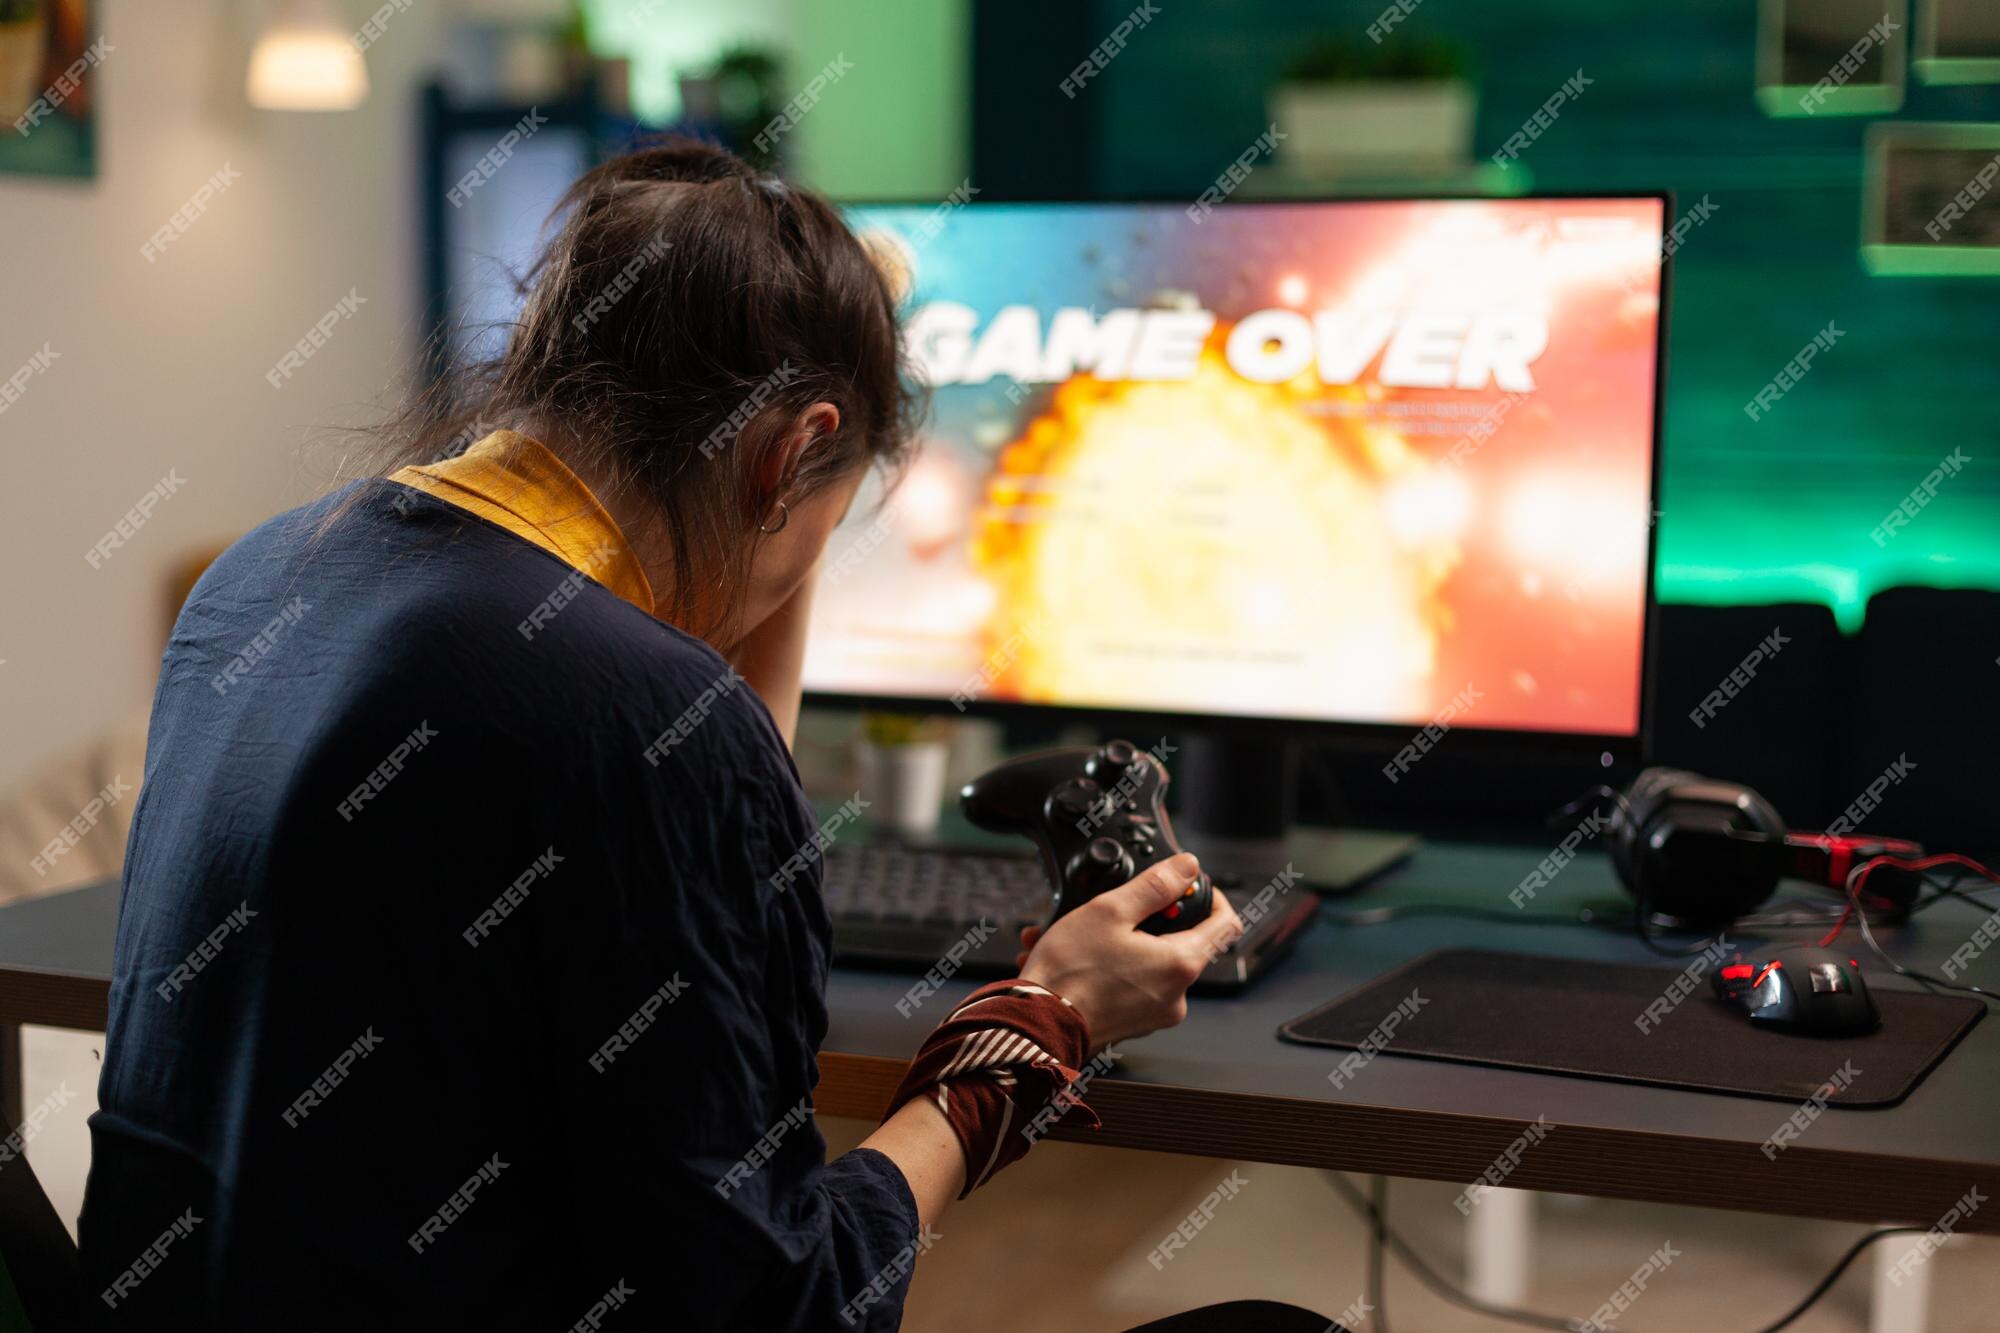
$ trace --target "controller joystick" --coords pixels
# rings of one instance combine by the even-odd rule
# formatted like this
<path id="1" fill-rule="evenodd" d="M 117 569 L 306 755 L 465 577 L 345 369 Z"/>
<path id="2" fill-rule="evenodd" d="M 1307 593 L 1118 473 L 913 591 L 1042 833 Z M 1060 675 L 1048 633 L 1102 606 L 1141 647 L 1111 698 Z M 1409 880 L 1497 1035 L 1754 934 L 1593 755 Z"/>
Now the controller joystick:
<path id="1" fill-rule="evenodd" d="M 1053 888 L 1052 920 L 1181 852 L 1163 803 L 1170 778 L 1160 761 L 1128 741 L 1114 740 L 1102 746 L 1060 749 L 1029 755 L 1004 763 L 966 785 L 960 796 L 967 819 L 980 829 L 1025 835 L 1036 843 Z M 1156 935 L 1185 930 L 1207 918 L 1213 904 L 1213 881 L 1203 872 L 1180 899 L 1143 921 L 1141 929 Z"/>

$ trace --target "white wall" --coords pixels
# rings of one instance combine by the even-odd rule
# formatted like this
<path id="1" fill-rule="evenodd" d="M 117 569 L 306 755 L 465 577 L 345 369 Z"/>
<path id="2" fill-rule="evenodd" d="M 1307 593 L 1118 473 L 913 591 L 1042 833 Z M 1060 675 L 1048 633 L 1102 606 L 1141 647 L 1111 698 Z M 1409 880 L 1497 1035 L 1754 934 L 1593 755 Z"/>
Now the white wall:
<path id="1" fill-rule="evenodd" d="M 163 580 L 178 556 L 201 543 L 225 540 L 322 490 L 338 442 L 326 428 L 367 419 L 393 393 L 420 337 L 416 184 L 416 86 L 442 39 L 437 7 L 419 2 L 395 17 L 367 54 L 373 91 L 358 111 L 324 115 L 255 112 L 241 96 L 248 45 L 262 7 L 258 0 L 99 0 L 110 51 L 98 73 L 98 177 L 86 183 L 0 174 L 0 381 L 47 344 L 60 356 L 0 418 L 0 790 L 99 729 L 145 706 L 157 668 Z M 279 391 L 263 375 L 351 287 L 367 301 Z M 171 468 L 185 483 L 126 545 L 94 570 L 84 555 Z M 226 162 L 242 175 L 152 264 L 139 249 Z M 349 0 L 341 7 L 358 23 L 376 5 Z"/>

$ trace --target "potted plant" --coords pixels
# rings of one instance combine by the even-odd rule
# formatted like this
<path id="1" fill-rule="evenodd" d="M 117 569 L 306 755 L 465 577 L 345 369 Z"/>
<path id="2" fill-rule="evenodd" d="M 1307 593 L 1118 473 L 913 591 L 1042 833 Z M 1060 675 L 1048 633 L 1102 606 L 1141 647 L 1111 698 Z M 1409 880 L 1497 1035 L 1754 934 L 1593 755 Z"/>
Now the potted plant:
<path id="1" fill-rule="evenodd" d="M 1377 174 L 1399 176 L 1441 174 L 1462 169 L 1470 158 L 1477 98 L 1462 51 L 1449 43 L 1391 36 L 1379 41 L 1333 36 L 1312 44 L 1290 63 L 1267 101 L 1270 117 L 1285 136 L 1276 146 L 1279 158 L 1299 175 Z"/>
<path id="2" fill-rule="evenodd" d="M 856 752 L 861 797 L 870 803 L 870 816 L 877 828 L 904 835 L 927 835 L 937 827 L 945 794 L 949 750 L 947 725 L 942 717 L 869 712 L 863 714 Z"/>
<path id="3" fill-rule="evenodd" d="M 46 29 L 41 0 L 0 0 L 0 120 L 10 128 L 41 93 L 44 58 L 46 47 Z"/>

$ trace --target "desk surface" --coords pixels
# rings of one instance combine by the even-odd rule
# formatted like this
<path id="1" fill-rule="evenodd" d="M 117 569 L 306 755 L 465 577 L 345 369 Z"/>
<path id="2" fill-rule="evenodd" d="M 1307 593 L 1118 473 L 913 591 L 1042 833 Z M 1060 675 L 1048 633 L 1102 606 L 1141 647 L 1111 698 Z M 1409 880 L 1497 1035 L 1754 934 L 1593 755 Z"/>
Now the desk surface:
<path id="1" fill-rule="evenodd" d="M 1932 1224 L 1970 1189 L 2000 1194 L 2000 1021 L 1984 1021 L 1896 1108 L 1827 1110 L 1771 1161 L 1760 1148 L 1791 1112 L 1780 1102 L 1394 1057 L 1392 1047 L 1337 1090 L 1326 1079 L 1342 1052 L 1280 1043 L 1277 1025 L 1428 950 L 1461 945 L 1659 965 L 1664 987 L 1677 965 L 1648 953 L 1634 938 L 1602 929 L 1415 916 L 1364 928 L 1319 921 L 1291 957 L 1242 996 L 1197 998 L 1184 1026 L 1127 1044 L 1113 1071 L 1097 1078 L 1086 1093 L 1104 1128 L 1055 1136 L 1152 1150 L 1455 1181 L 1477 1179 L 1538 1116 L 1554 1126 L 1505 1180 L 1514 1187 L 1872 1222 Z M 101 1027 L 110 967 L 117 890 L 106 884 L 0 909 L 0 1022 Z M 970 984 L 950 983 L 905 1018 L 895 1009 L 913 977 L 842 969 L 833 974 L 818 1107 L 824 1114 L 878 1117 L 924 1034 Z M 1506 894 L 1547 850 L 1427 843 L 1406 868 L 1345 907 L 1437 902 L 1506 908 Z M 1971 906 L 1946 902 L 1881 940 L 1911 965 L 1935 964 L 1968 938 L 1985 915 Z M 1607 863 L 1585 855 L 1564 870 L 1528 911 L 1559 915 L 1617 894 Z M 2000 1232 L 2000 1212 L 1980 1208 L 1959 1224 L 1962 1230 Z"/>

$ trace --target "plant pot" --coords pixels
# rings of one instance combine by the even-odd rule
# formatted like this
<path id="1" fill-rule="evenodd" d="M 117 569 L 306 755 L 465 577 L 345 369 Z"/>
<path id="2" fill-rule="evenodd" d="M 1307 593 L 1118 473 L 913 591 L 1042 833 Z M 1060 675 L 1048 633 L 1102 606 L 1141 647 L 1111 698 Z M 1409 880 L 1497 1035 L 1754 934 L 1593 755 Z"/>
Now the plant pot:
<path id="1" fill-rule="evenodd" d="M 1277 142 L 1278 159 L 1296 174 L 1436 174 L 1462 169 L 1470 158 L 1477 98 L 1473 87 L 1459 79 L 1283 83 L 1269 95 L 1269 116 L 1285 138 Z"/>
<path id="2" fill-rule="evenodd" d="M 870 821 L 881 830 L 905 836 L 921 836 L 937 829 L 945 794 L 949 745 L 943 741 L 923 741 L 885 746 L 862 740 L 855 743 L 861 797 L 867 802 Z"/>
<path id="3" fill-rule="evenodd" d="M 46 27 L 44 21 L 38 16 L 29 20 L 0 23 L 0 123 L 11 129 L 14 123 L 44 91 L 41 83 L 46 47 Z"/>

